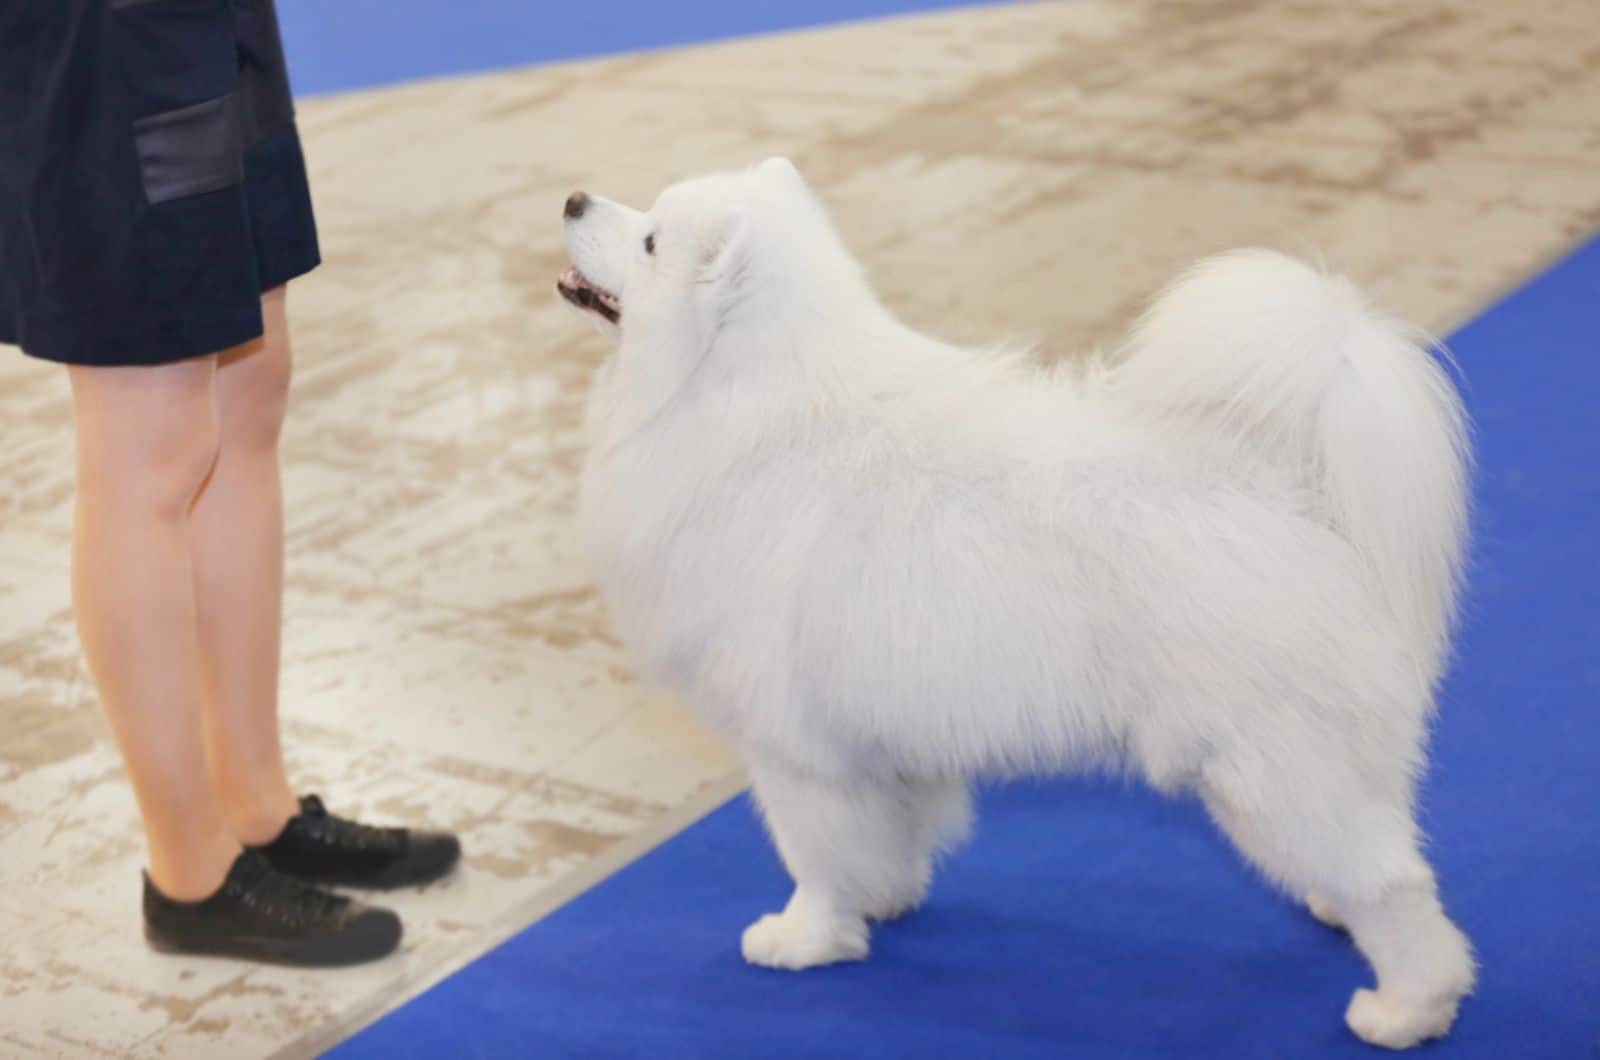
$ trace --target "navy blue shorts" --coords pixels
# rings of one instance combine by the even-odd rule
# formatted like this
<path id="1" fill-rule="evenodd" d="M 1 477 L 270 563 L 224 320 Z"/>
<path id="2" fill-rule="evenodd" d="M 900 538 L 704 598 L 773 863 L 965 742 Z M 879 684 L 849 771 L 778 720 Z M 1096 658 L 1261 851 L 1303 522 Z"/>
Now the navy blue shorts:
<path id="1" fill-rule="evenodd" d="M 151 365 L 214 353 L 262 334 L 260 294 L 314 268 L 320 259 L 308 184 L 272 0 L 10 0 L 0 4 L 0 340 L 47 360 L 86 365 Z"/>

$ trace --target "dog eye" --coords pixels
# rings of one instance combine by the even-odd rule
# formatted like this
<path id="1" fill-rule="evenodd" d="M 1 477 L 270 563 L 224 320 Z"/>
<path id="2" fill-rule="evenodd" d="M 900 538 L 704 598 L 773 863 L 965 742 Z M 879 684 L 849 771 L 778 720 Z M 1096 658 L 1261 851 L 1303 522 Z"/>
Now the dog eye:
<path id="1" fill-rule="evenodd" d="M 649 255 L 654 255 L 655 251 L 655 236 L 653 232 L 645 237 L 644 246 L 645 252 Z"/>

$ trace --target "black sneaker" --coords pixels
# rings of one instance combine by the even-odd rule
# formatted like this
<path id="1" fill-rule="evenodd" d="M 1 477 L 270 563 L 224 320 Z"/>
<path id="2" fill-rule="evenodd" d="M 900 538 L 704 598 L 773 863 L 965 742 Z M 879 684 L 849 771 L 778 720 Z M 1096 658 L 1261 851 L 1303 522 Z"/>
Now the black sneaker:
<path id="1" fill-rule="evenodd" d="M 145 935 L 151 946 L 161 952 L 214 955 L 301 966 L 329 966 L 365 963 L 394 952 L 402 936 L 402 924 L 396 915 L 308 885 L 277 872 L 259 854 L 247 849 L 235 860 L 221 888 L 209 898 L 195 902 L 178 902 L 164 896 L 145 874 L 143 901 Z"/>
<path id="2" fill-rule="evenodd" d="M 389 888 L 428 883 L 447 874 L 460 859 L 460 842 L 450 833 L 371 827 L 328 814 L 315 794 L 300 798 L 301 813 L 291 819 L 276 839 L 255 849 L 278 871 L 315 883 L 358 887 Z"/>

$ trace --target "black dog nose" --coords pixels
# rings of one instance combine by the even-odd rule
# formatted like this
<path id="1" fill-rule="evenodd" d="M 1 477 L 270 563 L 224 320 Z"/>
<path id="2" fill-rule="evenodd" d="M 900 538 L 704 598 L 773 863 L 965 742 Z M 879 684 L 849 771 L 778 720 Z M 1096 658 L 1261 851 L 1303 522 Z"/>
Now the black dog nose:
<path id="1" fill-rule="evenodd" d="M 590 198 L 584 191 L 576 191 L 566 201 L 564 209 L 564 216 L 568 219 L 576 219 L 581 217 L 590 203 Z"/>

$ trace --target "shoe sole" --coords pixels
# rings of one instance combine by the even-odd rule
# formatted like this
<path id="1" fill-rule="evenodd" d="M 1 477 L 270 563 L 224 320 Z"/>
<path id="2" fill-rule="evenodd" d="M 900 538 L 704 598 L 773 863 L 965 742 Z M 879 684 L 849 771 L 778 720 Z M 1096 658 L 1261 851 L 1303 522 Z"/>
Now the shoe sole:
<path id="1" fill-rule="evenodd" d="M 218 957 L 261 963 L 300 967 L 344 967 L 370 963 L 387 957 L 398 951 L 401 937 L 397 935 L 393 942 L 381 948 L 375 946 L 365 951 L 336 945 L 328 939 L 298 940 L 263 938 L 236 938 L 213 940 L 181 941 L 161 934 L 146 925 L 145 937 L 150 948 L 163 954 L 189 956 Z"/>
<path id="2" fill-rule="evenodd" d="M 339 887 L 375 891 L 390 891 L 413 887 L 421 887 L 440 881 L 453 875 L 459 863 L 458 859 L 429 874 L 414 876 L 391 876 L 384 874 L 338 874 L 334 873 L 303 875 L 283 871 L 301 881 L 324 887 Z"/>

